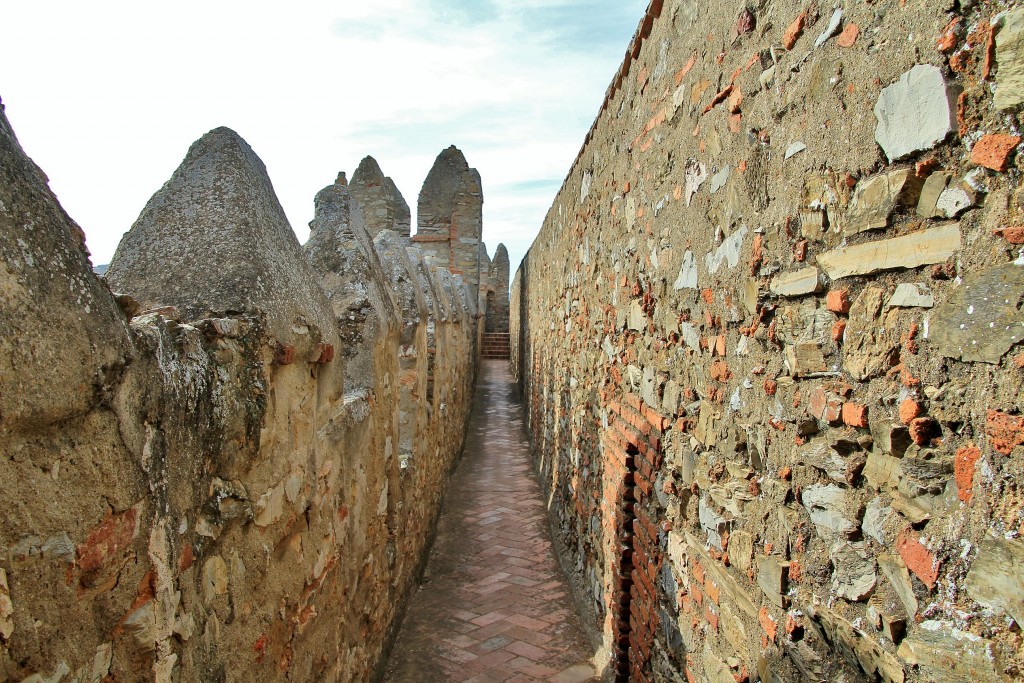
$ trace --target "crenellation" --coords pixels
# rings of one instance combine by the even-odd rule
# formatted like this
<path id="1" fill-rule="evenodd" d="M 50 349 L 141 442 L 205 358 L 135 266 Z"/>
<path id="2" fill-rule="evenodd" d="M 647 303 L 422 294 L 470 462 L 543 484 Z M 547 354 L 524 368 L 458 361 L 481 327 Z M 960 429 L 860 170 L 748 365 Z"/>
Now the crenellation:
<path id="1" fill-rule="evenodd" d="M 450 473 L 461 449 L 474 385 L 479 324 L 465 279 L 429 266 L 410 240 L 401 212 L 372 214 L 373 238 L 360 205 L 371 163 L 364 161 L 350 186 L 343 176 L 315 196 L 316 213 L 304 254 L 280 207 L 263 164 L 244 140 L 224 127 L 199 139 L 123 239 L 105 280 L 93 275 L 80 231 L 62 209 L 0 115 L 0 154 L 3 158 L 0 288 L 12 298 L 0 311 L 0 449 L 11 457 L 0 492 L 6 514 L 0 531 L 0 667 L 11 677 L 85 680 L 369 680 L 382 665 L 403 608 L 422 568 Z"/>

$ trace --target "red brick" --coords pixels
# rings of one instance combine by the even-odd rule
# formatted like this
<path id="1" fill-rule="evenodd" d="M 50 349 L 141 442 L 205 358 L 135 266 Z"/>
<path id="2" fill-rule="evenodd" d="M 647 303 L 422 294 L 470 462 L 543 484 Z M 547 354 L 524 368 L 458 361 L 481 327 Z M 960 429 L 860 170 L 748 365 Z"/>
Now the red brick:
<path id="1" fill-rule="evenodd" d="M 929 417 L 919 417 L 912 420 L 909 425 L 910 436 L 916 445 L 925 446 L 929 444 L 933 438 L 937 437 L 940 433 L 939 425 L 936 421 Z"/>
<path id="2" fill-rule="evenodd" d="M 989 410 L 987 415 L 986 432 L 994 449 L 1001 453 L 1009 455 L 1015 447 L 1024 443 L 1024 416 L 1016 416 L 995 410 Z"/>
<path id="3" fill-rule="evenodd" d="M 1024 226 L 1016 226 L 1012 227 L 1006 227 L 997 229 L 992 232 L 996 236 L 1001 237 L 1011 244 L 1018 245 L 1024 244 Z"/>
<path id="4" fill-rule="evenodd" d="M 133 507 L 121 513 L 115 514 L 109 513 L 91 530 L 82 544 L 77 547 L 77 564 L 81 572 L 80 583 L 88 588 L 94 587 L 101 571 L 130 546 L 138 531 L 137 520 L 137 511 Z"/>
<path id="5" fill-rule="evenodd" d="M 1009 165 L 1009 156 L 1021 141 L 1021 137 L 1002 134 L 988 134 L 981 138 L 973 147 L 971 157 L 972 163 L 1000 172 L 1006 171 Z"/>
<path id="6" fill-rule="evenodd" d="M 777 392 L 778 384 L 775 380 L 767 379 L 764 383 L 764 390 L 767 396 L 774 396 Z"/>
<path id="7" fill-rule="evenodd" d="M 976 466 L 981 457 L 980 449 L 971 444 L 957 450 L 954 463 L 955 479 L 957 486 L 958 497 L 961 501 L 969 502 L 973 494 L 973 479 Z"/>
<path id="8" fill-rule="evenodd" d="M 720 382 L 726 382 L 733 376 L 726 361 L 715 360 L 712 364 L 710 373 L 712 378 L 713 379 Z"/>
<path id="9" fill-rule="evenodd" d="M 848 23 L 838 37 L 836 42 L 839 47 L 848 48 L 854 45 L 859 35 L 859 27 L 853 23 Z"/>
<path id="10" fill-rule="evenodd" d="M 868 406 L 858 403 L 848 402 L 843 405 L 842 412 L 842 416 L 843 422 L 849 426 L 863 428 L 868 427 Z"/>
<path id="11" fill-rule="evenodd" d="M 766 607 L 762 607 L 759 612 L 758 617 L 758 622 L 771 642 L 775 642 L 778 627 L 777 622 L 773 619 L 768 611 Z"/>
<path id="12" fill-rule="evenodd" d="M 939 563 L 933 554 L 922 544 L 918 535 L 914 530 L 908 527 L 897 537 L 897 549 L 908 568 L 912 572 L 930 589 L 934 588 L 938 577 Z"/>
<path id="13" fill-rule="evenodd" d="M 843 342 L 847 325 L 847 321 L 842 319 L 835 322 L 833 325 L 831 333 L 831 338 L 834 343 L 838 344 Z"/>
<path id="14" fill-rule="evenodd" d="M 924 407 L 917 401 L 911 398 L 907 398 L 900 403 L 899 408 L 899 416 L 900 420 L 903 424 L 908 425 L 915 419 L 924 414 Z"/>
<path id="15" fill-rule="evenodd" d="M 850 309 L 849 291 L 844 289 L 829 291 L 826 297 L 826 304 L 829 311 L 839 314 L 847 314 Z"/>
<path id="16" fill-rule="evenodd" d="M 783 45 L 786 50 L 791 50 L 802 33 L 807 17 L 807 12 L 802 12 L 789 26 L 784 33 L 783 40 Z"/>

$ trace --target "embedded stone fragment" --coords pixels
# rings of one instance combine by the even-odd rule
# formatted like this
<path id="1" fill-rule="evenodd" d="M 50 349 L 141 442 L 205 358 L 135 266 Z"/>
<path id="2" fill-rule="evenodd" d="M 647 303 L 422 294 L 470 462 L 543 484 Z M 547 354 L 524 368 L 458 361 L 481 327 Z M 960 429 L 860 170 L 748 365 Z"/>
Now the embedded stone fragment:
<path id="1" fill-rule="evenodd" d="M 889 173 L 873 175 L 860 181 L 855 189 L 845 216 L 844 232 L 848 235 L 856 234 L 864 231 L 886 227 L 890 216 L 897 206 L 911 206 L 917 203 L 923 183 L 914 173 L 912 169 L 901 169 Z"/>
<path id="2" fill-rule="evenodd" d="M 0 568 L 0 638 L 5 642 L 9 642 L 15 628 L 13 619 L 14 609 L 10 594 L 6 569 Z"/>
<path id="3" fill-rule="evenodd" d="M 816 257 L 818 264 L 832 280 L 856 275 L 865 275 L 887 270 L 914 268 L 924 265 L 944 262 L 961 247 L 959 224 L 953 223 L 899 237 L 843 247 L 829 251 Z"/>
<path id="4" fill-rule="evenodd" d="M 828 367 L 818 343 L 800 343 L 788 345 L 785 350 L 787 363 L 792 377 L 804 377 L 808 375 L 827 371 Z"/>
<path id="5" fill-rule="evenodd" d="M 965 183 L 955 183 L 946 187 L 940 194 L 935 205 L 935 210 L 941 216 L 948 218 L 954 218 L 975 205 L 977 201 L 977 193 Z"/>
<path id="6" fill-rule="evenodd" d="M 795 271 L 778 274 L 771 282 L 770 289 L 773 293 L 779 296 L 794 297 L 809 294 L 820 291 L 821 287 L 819 272 L 816 267 L 812 266 Z"/>
<path id="7" fill-rule="evenodd" d="M 882 90 L 874 109 L 878 123 L 874 137 L 891 163 L 919 151 L 930 149 L 942 141 L 956 128 L 956 95 L 938 67 L 919 64 L 903 74 L 897 81 Z"/>
<path id="8" fill-rule="evenodd" d="M 930 589 L 934 588 L 938 577 L 939 569 L 939 563 L 936 557 L 922 542 L 917 532 L 908 527 L 897 537 L 897 549 L 908 569 L 912 572 Z"/>
<path id="9" fill-rule="evenodd" d="M 902 559 L 897 556 L 886 554 L 879 554 L 877 558 L 878 566 L 902 603 L 909 617 L 913 618 L 917 614 L 919 607 L 914 591 L 912 581 L 908 570 Z"/>
<path id="10" fill-rule="evenodd" d="M 862 381 L 882 374 L 895 364 L 898 358 L 899 338 L 895 327 L 897 311 L 889 311 L 886 315 L 882 316 L 882 305 L 884 292 L 880 287 L 869 286 L 864 289 L 851 306 L 843 350 L 843 366 L 855 380 Z"/>
<path id="11" fill-rule="evenodd" d="M 686 205 L 690 206 L 694 195 L 696 194 L 701 186 L 707 179 L 709 175 L 706 165 L 693 159 L 688 159 L 685 169 L 685 187 Z"/>
<path id="12" fill-rule="evenodd" d="M 877 578 L 874 559 L 870 556 L 864 543 L 853 543 L 843 540 L 837 540 L 830 549 L 830 556 L 834 569 L 832 581 L 833 594 L 841 598 L 855 602 L 862 600 L 869 596 L 874 589 Z"/>
<path id="13" fill-rule="evenodd" d="M 730 175 L 730 167 L 727 165 L 712 177 L 709 192 L 714 194 L 724 187 L 727 182 Z"/>
<path id="14" fill-rule="evenodd" d="M 976 635 L 956 628 L 953 623 L 930 620 L 921 622 L 901 643 L 896 653 L 909 664 L 916 665 L 926 672 L 929 680 L 935 683 L 963 683 L 1006 680 L 999 672 L 991 655 L 991 646 L 988 641 Z"/>
<path id="15" fill-rule="evenodd" d="M 206 603 L 212 602 L 216 597 L 227 593 L 229 580 L 227 566 L 223 559 L 219 556 L 214 555 L 205 562 L 203 568 L 203 592 Z"/>
<path id="16" fill-rule="evenodd" d="M 945 190 L 952 176 L 950 173 L 942 172 L 935 172 L 928 176 L 922 187 L 917 207 L 917 213 L 923 217 L 928 218 L 940 217 L 944 214 L 937 208 L 937 204 L 940 197 Z"/>
<path id="17" fill-rule="evenodd" d="M 787 160 L 799 153 L 806 150 L 807 146 L 801 141 L 795 141 L 788 146 L 784 154 L 784 159 Z"/>
<path id="18" fill-rule="evenodd" d="M 1018 8 L 1003 14 L 996 36 L 995 58 L 997 66 L 994 103 L 997 108 L 1003 110 L 1012 108 L 1024 103 L 1024 9 Z"/>
<path id="19" fill-rule="evenodd" d="M 684 289 L 697 289 L 697 264 L 693 253 L 688 249 L 683 256 L 679 274 L 674 284 L 674 289 L 678 291 Z"/>
<path id="20" fill-rule="evenodd" d="M 1004 355 L 1024 338 L 1024 320 L 1021 316 L 1021 308 L 1024 303 L 1024 268 L 1011 263 L 980 271 L 967 273 L 961 286 L 954 289 L 944 303 L 934 309 L 929 321 L 927 336 L 938 352 L 944 356 L 970 362 L 997 364 Z"/>
<path id="21" fill-rule="evenodd" d="M 894 293 L 886 304 L 886 308 L 897 307 L 909 307 L 932 308 L 934 304 L 934 298 L 926 283 L 901 283 L 897 287 Z"/>
<path id="22" fill-rule="evenodd" d="M 147 308 L 163 305 L 175 305 L 187 319 L 207 318 L 230 312 L 255 312 L 264 315 L 273 334 L 283 343 L 296 337 L 295 327 L 314 328 L 315 341 L 334 342 L 334 319 L 316 278 L 303 256 L 296 237 L 277 198 L 263 162 L 237 133 L 227 128 L 217 128 L 195 142 L 169 181 L 152 197 L 129 232 L 122 238 L 106 276 L 113 289 L 130 294 Z"/>
<path id="23" fill-rule="evenodd" d="M 705 258 L 707 268 L 709 272 L 713 274 L 717 272 L 724 263 L 730 268 L 735 268 L 738 264 L 740 260 L 741 248 L 743 240 L 747 232 L 746 226 L 742 226 L 723 241 L 721 245 L 713 252 L 708 254 Z"/>
<path id="24" fill-rule="evenodd" d="M 784 609 L 788 606 L 784 595 L 785 591 L 789 564 L 774 556 L 762 556 L 757 559 L 758 572 L 757 577 L 758 585 L 771 602 Z"/>
<path id="25" fill-rule="evenodd" d="M 838 535 L 846 535 L 858 529 L 857 523 L 847 517 L 847 491 L 833 484 L 824 485 L 815 484 L 805 488 L 802 493 L 802 503 L 807 510 L 820 535 L 829 538 L 834 538 Z"/>
<path id="26" fill-rule="evenodd" d="M 805 604 L 804 609 L 808 615 L 819 623 L 827 634 L 829 641 L 837 644 L 841 650 L 853 656 L 863 671 L 867 673 L 870 680 L 879 679 L 885 683 L 904 683 L 905 673 L 898 659 L 883 648 L 865 632 L 823 605 Z"/>
<path id="27" fill-rule="evenodd" d="M 999 613 L 1009 614 L 1019 625 L 1024 624 L 1024 542 L 1019 539 L 1009 539 L 986 537 L 981 543 L 978 549 L 978 554 L 966 578 L 966 589 L 969 596 L 980 604 Z"/>
<path id="28" fill-rule="evenodd" d="M 817 38 L 814 45 L 815 49 L 819 48 L 830 38 L 838 33 L 842 22 L 843 12 L 841 8 L 837 8 L 833 13 L 827 26 L 823 32 Z"/>

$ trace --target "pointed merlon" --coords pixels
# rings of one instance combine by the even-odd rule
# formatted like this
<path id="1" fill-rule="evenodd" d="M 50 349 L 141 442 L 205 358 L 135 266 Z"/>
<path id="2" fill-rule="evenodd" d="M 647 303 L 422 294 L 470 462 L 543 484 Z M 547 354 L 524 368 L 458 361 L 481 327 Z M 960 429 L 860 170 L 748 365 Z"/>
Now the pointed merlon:
<path id="1" fill-rule="evenodd" d="M 271 332 L 281 343 L 294 343 L 295 329 L 314 328 L 310 342 L 333 342 L 334 327 L 329 306 L 304 256 L 275 193 L 262 161 L 236 132 L 224 127 L 211 131 L 194 143 L 173 176 L 150 200 L 129 232 L 122 238 L 106 276 L 114 290 L 130 294 L 145 306 L 174 305 L 189 319 L 244 312 L 264 316 Z"/>
<path id="2" fill-rule="evenodd" d="M 409 206 L 391 178 L 384 175 L 375 159 L 368 155 L 362 160 L 354 174 L 349 186 L 352 194 L 362 209 L 369 234 L 373 237 L 382 230 L 392 230 L 403 237 L 409 237 L 411 228 L 411 214 Z"/>
<path id="3" fill-rule="evenodd" d="M 105 373 L 123 366 L 132 352 L 126 320 L 109 292 L 92 272 L 81 229 L 64 211 L 47 184 L 46 176 L 23 151 L 0 105 L 0 300 L 0 432 L 23 428 L 40 428 L 87 412 L 98 400 Z"/>

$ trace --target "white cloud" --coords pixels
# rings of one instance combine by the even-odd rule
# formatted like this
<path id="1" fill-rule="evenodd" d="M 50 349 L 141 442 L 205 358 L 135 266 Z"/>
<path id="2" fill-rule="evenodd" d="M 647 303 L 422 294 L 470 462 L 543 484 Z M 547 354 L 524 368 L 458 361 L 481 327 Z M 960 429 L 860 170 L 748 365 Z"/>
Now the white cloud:
<path id="1" fill-rule="evenodd" d="M 364 155 L 372 154 L 397 183 L 415 213 L 418 191 L 437 153 L 454 143 L 482 174 L 485 197 L 484 239 L 492 252 L 499 241 L 508 246 L 513 270 L 529 245 L 577 151 L 646 4 L 646 0 L 393 0 L 283 3 L 182 1 L 165 6 L 148 3 L 17 3 L 6 9 L 0 32 L 0 95 L 23 146 L 44 170 L 67 211 L 83 226 L 96 263 L 108 261 L 117 243 L 154 191 L 170 176 L 192 142 L 208 130 L 224 124 L 238 131 L 264 160 L 294 229 L 305 240 L 314 194 L 341 170 L 352 171 Z"/>

